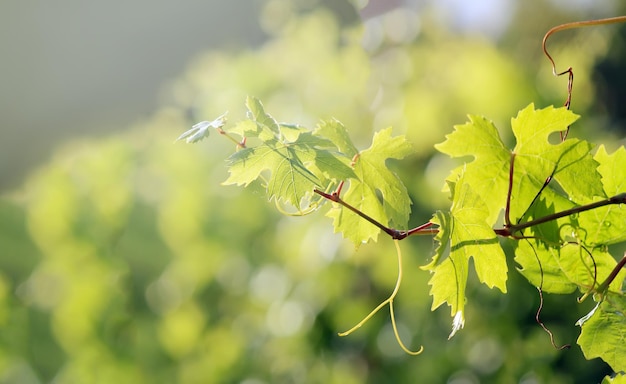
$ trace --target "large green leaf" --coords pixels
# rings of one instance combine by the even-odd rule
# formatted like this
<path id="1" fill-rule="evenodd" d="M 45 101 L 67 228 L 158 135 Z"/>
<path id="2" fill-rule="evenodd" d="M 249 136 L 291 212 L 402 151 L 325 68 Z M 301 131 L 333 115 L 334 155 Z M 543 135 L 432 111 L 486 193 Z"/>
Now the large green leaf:
<path id="1" fill-rule="evenodd" d="M 586 235 L 585 242 L 590 245 L 606 245 L 626 241 L 626 207 L 622 204 L 618 205 L 611 205 L 588 211 L 580 214 L 579 221 L 580 225 L 585 229 Z M 613 196 L 621 193 L 626 192 L 626 150 L 622 147 L 609 156 L 604 146 L 600 146 L 595 156 L 595 160 L 599 163 L 598 170 L 602 177 L 602 183 L 606 196 Z"/>
<path id="2" fill-rule="evenodd" d="M 626 298 L 622 295 L 608 295 L 605 299 L 598 307 L 593 315 L 582 324 L 581 334 L 577 341 L 587 359 L 591 359 L 599 357 L 609 364 L 615 372 L 626 371 Z"/>
<path id="3" fill-rule="evenodd" d="M 550 137 L 566 130 L 578 117 L 566 108 L 557 108 L 549 107 L 537 110 L 531 104 L 518 113 L 511 123 L 513 132 L 516 138 L 516 145 L 513 151 L 515 155 L 514 172 L 511 191 L 511 221 L 517 221 L 524 214 L 549 177 L 553 175 L 557 181 L 564 179 L 563 185 L 572 188 L 571 177 L 566 176 L 575 166 L 579 162 L 590 161 L 584 152 L 589 150 L 588 146 L 582 145 L 578 140 L 570 139 L 553 145 L 550 141 Z M 579 181 L 595 185 L 595 189 L 601 194 L 600 181 L 594 166 L 593 170 L 585 169 L 589 177 L 581 177 Z M 579 189 L 574 189 L 573 194 L 580 195 Z"/>
<path id="4" fill-rule="evenodd" d="M 510 157 L 510 152 L 505 147 L 493 123 L 482 117 L 476 116 L 469 116 L 470 122 L 455 126 L 454 132 L 446 136 L 446 141 L 434 147 L 440 151 L 453 157 L 461 157 L 470 156 L 475 157 L 473 161 L 465 165 L 465 173 L 471 176 L 472 190 L 481 197 L 489 212 L 487 222 L 493 225 L 506 202 L 506 196 L 508 185 L 508 177 Z M 459 170 L 454 171 L 450 181 L 456 181 Z"/>
<path id="5" fill-rule="evenodd" d="M 474 159 L 465 165 L 466 176 L 473 189 L 483 200 L 489 211 L 487 222 L 494 225 L 501 211 L 505 208 L 509 186 L 511 183 L 511 220 L 515 222 L 524 214 L 548 178 L 552 175 L 572 200 L 579 202 L 587 202 L 594 196 L 604 196 L 599 174 L 595 170 L 597 164 L 590 154 L 591 144 L 572 138 L 555 144 L 550 143 L 550 136 L 563 131 L 576 120 L 577 116 L 565 108 L 556 109 L 552 107 L 536 110 L 531 103 L 510 122 L 516 139 L 516 145 L 511 152 L 505 147 L 493 123 L 481 117 L 469 116 L 470 121 L 463 125 L 455 126 L 455 131 L 446 136 L 446 141 L 435 146 L 441 152 L 454 157 L 465 157 L 470 156 Z M 448 180 L 455 181 L 461 170 L 455 168 Z M 512 184 L 509 179 L 512 154 L 514 158 Z"/>
<path id="6" fill-rule="evenodd" d="M 611 272 L 617 263 L 609 253 L 601 249 L 588 249 L 578 244 L 568 243 L 559 247 L 548 247 L 542 241 L 535 239 L 525 239 L 519 241 L 515 253 L 515 260 L 520 266 L 519 271 L 534 285 L 549 293 L 565 294 L 574 292 L 577 288 L 583 293 L 598 286 Z M 619 274 L 609 288 L 615 292 L 620 292 L 625 272 Z"/>
<path id="7" fill-rule="evenodd" d="M 473 259 L 476 272 L 480 281 L 491 288 L 496 287 L 506 293 L 507 267 L 504 253 L 492 228 L 487 222 L 489 210 L 478 194 L 473 191 L 463 174 L 457 183 L 449 183 L 452 194 L 452 204 L 450 212 L 446 214 L 438 214 L 434 220 L 439 225 L 442 235 L 438 239 L 443 246 L 448 241 L 450 245 L 450 253 L 448 258 L 437 264 L 442 252 L 441 245 L 438 250 L 434 261 L 427 267 L 433 274 L 429 282 L 433 299 L 433 310 L 446 302 L 451 308 L 451 313 L 455 318 L 451 335 L 463 327 L 464 321 L 465 289 L 467 281 L 470 258 Z"/>

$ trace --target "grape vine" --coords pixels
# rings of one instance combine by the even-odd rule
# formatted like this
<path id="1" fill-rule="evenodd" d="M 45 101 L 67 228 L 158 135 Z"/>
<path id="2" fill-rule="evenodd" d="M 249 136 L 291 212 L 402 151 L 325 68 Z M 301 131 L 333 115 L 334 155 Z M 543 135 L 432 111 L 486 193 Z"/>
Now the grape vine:
<path id="1" fill-rule="evenodd" d="M 504 242 L 510 243 L 518 271 L 539 290 L 540 300 L 536 321 L 549 335 L 552 344 L 556 346 L 552 332 L 540 320 L 544 292 L 558 294 L 581 292 L 579 302 L 591 297 L 596 303 L 594 309 L 576 323 L 582 330 L 577 342 L 588 359 L 600 357 L 616 372 L 626 372 L 626 300 L 624 293 L 626 254 L 618 261 L 608 250 L 610 245 L 626 242 L 626 149 L 622 147 L 610 154 L 602 144 L 596 149 L 588 141 L 567 137 L 571 127 L 579 117 L 570 111 L 574 76 L 571 68 L 557 74 L 555 63 L 545 47 L 550 34 L 567 29 L 626 21 L 626 16 L 566 24 L 551 29 L 543 38 L 543 51 L 550 61 L 555 76 L 568 74 L 567 98 L 563 107 L 536 108 L 533 103 L 522 109 L 510 122 L 516 145 L 512 149 L 506 146 L 493 123 L 484 117 L 471 115 L 465 124 L 459 125 L 435 149 L 452 158 L 473 158 L 449 172 L 445 189 L 451 201 L 449 210 L 435 212 L 429 220 L 414 228 L 408 228 L 411 201 L 403 181 L 385 165 L 388 159 L 403 159 L 414 150 L 404 136 L 393 136 L 391 127 L 376 133 L 369 148 L 360 151 L 353 143 L 346 128 L 336 119 L 323 120 L 312 130 L 296 124 L 279 123 L 255 97 L 246 100 L 247 118 L 226 130 L 227 115 L 199 123 L 177 138 L 193 144 L 208 136 L 212 128 L 234 143 L 237 149 L 227 160 L 229 175 L 223 184 L 245 186 L 259 182 L 282 213 L 302 215 L 324 209 L 333 222 L 334 229 L 357 246 L 377 239 L 381 232 L 393 239 L 398 259 L 398 277 L 392 294 L 355 326 L 339 335 L 345 336 L 358 329 L 383 307 L 389 307 L 393 329 L 401 349 L 410 354 L 420 354 L 423 347 L 414 352 L 404 345 L 398 334 L 393 305 L 402 280 L 402 258 L 399 241 L 415 235 L 434 235 L 438 245 L 430 261 L 421 268 L 432 273 L 429 283 L 433 310 L 446 303 L 451 309 L 452 327 L 450 339 L 465 325 L 466 287 L 471 259 L 480 282 L 505 294 L 508 272 Z M 553 144 L 549 138 L 558 132 L 560 140 Z"/>

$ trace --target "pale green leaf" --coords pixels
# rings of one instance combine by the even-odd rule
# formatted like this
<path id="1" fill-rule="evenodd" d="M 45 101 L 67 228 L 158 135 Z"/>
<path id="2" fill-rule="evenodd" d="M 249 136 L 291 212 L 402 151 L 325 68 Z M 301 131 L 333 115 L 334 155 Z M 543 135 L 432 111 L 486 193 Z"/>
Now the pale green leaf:
<path id="1" fill-rule="evenodd" d="M 439 261 L 446 251 L 448 247 L 450 239 L 450 235 L 451 225 L 449 224 L 450 220 L 450 213 L 448 212 L 437 211 L 431 220 L 431 222 L 439 227 L 438 231 L 435 237 L 435 241 L 439 244 L 438 245 L 430 263 L 419 268 L 425 270 L 433 270 Z"/>
<path id="2" fill-rule="evenodd" d="M 548 108 L 536 110 L 531 103 L 513 119 L 511 124 L 516 140 L 516 146 L 512 152 L 505 148 L 496 129 L 490 121 L 480 117 L 470 116 L 470 122 L 456 127 L 454 132 L 446 137 L 446 141 L 435 146 L 438 150 L 453 157 L 473 157 L 473 161 L 465 164 L 466 180 L 472 184 L 472 188 L 482 199 L 489 210 L 488 223 L 493 226 L 499 214 L 506 206 L 508 189 L 511 183 L 511 201 L 510 218 L 512 222 L 517 222 L 527 210 L 548 178 L 552 176 L 571 200 L 581 203 L 590 201 L 593 196 L 603 196 L 599 174 L 594 170 L 597 164 L 590 154 L 591 147 L 588 143 L 574 139 L 569 139 L 564 142 L 550 143 L 550 136 L 566 130 L 578 117 L 565 108 Z M 461 171 L 457 167 L 447 180 L 455 181 Z M 511 153 L 514 153 L 512 183 L 510 181 Z"/>
<path id="3" fill-rule="evenodd" d="M 611 196 L 626 192 L 626 150 L 623 146 L 616 150 L 613 154 L 609 155 L 602 144 L 598 149 L 594 159 L 599 163 L 598 170 L 601 175 L 604 190 L 607 196 Z"/>
<path id="4" fill-rule="evenodd" d="M 567 194 L 569 199 L 579 204 L 585 204 L 591 202 L 595 196 L 603 197 L 605 196 L 600 175 L 597 170 L 598 163 L 593 157 L 591 153 L 593 146 L 588 142 L 575 139 L 568 139 L 565 144 L 568 148 L 559 159 L 557 169 L 555 173 L 554 178 Z"/>
<path id="5" fill-rule="evenodd" d="M 248 118 L 256 123 L 257 131 L 253 134 L 264 141 L 272 139 L 279 139 L 280 131 L 278 122 L 270 115 L 265 112 L 263 105 L 259 99 L 249 96 L 246 101 L 246 106 L 248 110 Z M 252 132 L 248 132 L 249 136 Z"/>
<path id="6" fill-rule="evenodd" d="M 318 126 L 314 133 L 330 140 L 340 152 L 351 158 L 359 152 L 350 138 L 344 125 L 336 119 L 332 119 L 330 120 L 322 121 Z"/>
<path id="7" fill-rule="evenodd" d="M 195 143 L 200 141 L 209 136 L 211 127 L 213 129 L 221 129 L 225 124 L 227 120 L 227 112 L 212 121 L 203 121 L 196 124 L 192 126 L 192 128 L 180 135 L 176 140 L 177 141 L 185 139 L 187 143 Z"/>
<path id="8" fill-rule="evenodd" d="M 284 200 L 298 209 L 303 198 L 317 187 L 321 187 L 319 179 L 303 165 L 303 161 L 311 161 L 314 157 L 314 153 L 300 150 L 296 147 L 281 145 L 274 147 L 264 145 L 256 147 L 243 149 L 233 154 L 229 159 L 229 177 L 223 184 L 249 185 L 253 181 L 262 176 L 264 171 L 271 171 L 271 176 L 266 185 L 268 197 Z"/>
<path id="9" fill-rule="evenodd" d="M 259 146 L 243 148 L 228 158 L 229 176 L 224 184 L 248 185 L 258 179 L 263 180 L 267 191 L 268 198 L 287 202 L 299 210 L 303 200 L 317 188 L 324 189 L 330 182 L 356 177 L 350 166 L 350 158 L 334 150 L 335 146 L 331 141 L 301 126 L 281 123 L 277 123 L 275 119 L 265 111 L 261 102 L 250 96 L 247 101 L 248 115 L 253 123 L 239 123 L 236 131 L 244 137 L 257 137 L 261 142 Z"/>
<path id="10" fill-rule="evenodd" d="M 387 159 L 402 159 L 413 152 L 413 148 L 404 136 L 391 137 L 392 129 L 388 128 L 375 133 L 371 147 L 360 153 L 354 167 L 354 171 L 360 181 L 373 191 L 379 191 L 382 196 L 382 205 L 387 218 L 386 223 L 401 227 L 405 227 L 408 221 L 412 204 L 406 188 L 398 176 L 387 167 Z"/>

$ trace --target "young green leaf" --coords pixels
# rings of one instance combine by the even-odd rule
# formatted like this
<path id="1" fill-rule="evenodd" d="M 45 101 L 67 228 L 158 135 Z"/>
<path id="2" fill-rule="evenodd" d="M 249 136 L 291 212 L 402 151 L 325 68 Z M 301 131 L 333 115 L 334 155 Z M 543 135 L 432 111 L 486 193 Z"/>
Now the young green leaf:
<path id="1" fill-rule="evenodd" d="M 332 120 L 321 121 L 314 133 L 326 138 L 332 142 L 340 152 L 351 158 L 359 152 L 352 142 L 344 125 L 336 119 L 330 119 Z"/>
<path id="2" fill-rule="evenodd" d="M 187 143 L 195 143 L 200 141 L 209 136 L 210 132 L 209 128 L 220 129 L 223 127 L 226 122 L 227 118 L 227 112 L 212 121 L 203 121 L 196 124 L 192 126 L 192 128 L 180 135 L 176 140 L 177 141 L 185 139 Z"/>
<path id="3" fill-rule="evenodd" d="M 273 139 L 279 139 L 280 132 L 278 122 L 270 115 L 265 112 L 264 107 L 260 100 L 249 96 L 246 101 L 247 112 L 248 118 L 256 123 L 256 131 L 254 135 L 265 141 Z"/>
<path id="4" fill-rule="evenodd" d="M 255 147 L 246 147 L 234 153 L 228 158 L 229 177 L 223 184 L 247 185 L 258 179 L 265 180 L 268 198 L 286 202 L 300 210 L 303 199 L 317 188 L 324 189 L 331 179 L 342 180 L 355 176 L 349 165 L 349 158 L 335 151 L 332 142 L 302 127 L 277 123 L 275 119 L 265 111 L 261 102 L 254 98 L 247 98 L 248 115 L 255 124 L 239 124 L 239 134 L 253 136 L 261 140 L 261 144 Z M 264 178 L 269 172 L 269 179 Z"/>
<path id="5" fill-rule="evenodd" d="M 235 153 L 229 157 L 228 161 L 230 177 L 223 183 L 226 185 L 233 184 L 246 186 L 256 179 L 261 178 L 264 171 L 271 171 L 271 176 L 267 182 L 266 186 L 269 199 L 283 200 L 298 208 L 306 195 L 311 193 L 314 188 L 322 188 L 320 180 L 304 165 L 305 161 L 313 161 L 315 154 L 311 149 L 277 143 L 273 146 L 263 145 L 252 148 L 246 148 Z"/>
<path id="6" fill-rule="evenodd" d="M 432 271 L 439 261 L 444 255 L 449 245 L 451 225 L 449 224 L 450 216 L 449 212 L 437 211 L 431 220 L 431 222 L 439 227 L 436 236 L 434 238 L 438 245 L 430 263 L 420 267 L 423 270 L 428 270 Z M 451 188 L 455 187 L 453 182 Z"/>

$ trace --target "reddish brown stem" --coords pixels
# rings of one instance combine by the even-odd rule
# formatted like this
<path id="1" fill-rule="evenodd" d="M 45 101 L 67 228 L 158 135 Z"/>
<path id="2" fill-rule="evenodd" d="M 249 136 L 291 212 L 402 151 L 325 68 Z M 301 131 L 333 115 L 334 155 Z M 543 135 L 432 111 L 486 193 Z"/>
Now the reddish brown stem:
<path id="1" fill-rule="evenodd" d="M 626 264 L 626 254 L 625 252 L 624 256 L 617 264 L 606 279 L 605 279 L 603 283 L 600 284 L 597 290 L 597 292 L 602 293 L 607 290 L 609 286 L 617 276 L 617 275 L 620 271 Z"/>
<path id="2" fill-rule="evenodd" d="M 505 228 L 511 227 L 510 216 L 510 205 L 512 192 L 513 182 L 514 169 L 515 157 L 515 152 L 511 152 L 510 160 L 509 179 L 509 184 L 507 194 L 505 212 Z"/>
<path id="3" fill-rule="evenodd" d="M 510 237 L 514 236 L 516 232 L 564 217 L 609 205 L 626 203 L 626 193 L 621 193 L 610 198 L 586 205 L 576 207 L 549 215 L 520 224 L 510 224 L 502 228 L 493 229 L 497 236 Z M 377 227 L 394 239 L 401 240 L 409 236 L 419 234 L 435 234 L 439 231 L 436 229 L 429 229 L 434 223 L 428 222 L 409 230 L 400 230 L 388 227 L 341 199 L 339 193 L 343 185 L 342 181 L 336 191 L 330 194 L 314 188 L 314 192 L 327 199 L 343 206 Z"/>
<path id="4" fill-rule="evenodd" d="M 398 230 L 393 228 L 389 228 L 363 212 L 349 204 L 340 198 L 339 192 L 343 185 L 343 181 L 339 186 L 338 191 L 329 194 L 314 188 L 314 192 L 329 200 L 339 204 L 348 209 L 367 221 L 374 225 L 387 234 L 394 240 L 401 240 L 411 235 L 429 233 L 435 233 L 431 230 L 427 230 L 434 223 L 429 222 L 410 230 Z"/>
<path id="5" fill-rule="evenodd" d="M 509 228 L 503 228 L 507 232 L 502 231 L 501 233 L 505 233 L 509 235 L 527 228 L 548 222 L 556 220 L 560 218 L 598 208 L 603 206 L 615 204 L 622 204 L 626 203 L 626 193 L 622 193 L 609 198 L 593 203 L 576 207 L 539 218 L 522 224 L 511 225 Z M 495 231 L 499 234 L 497 230 Z"/>

